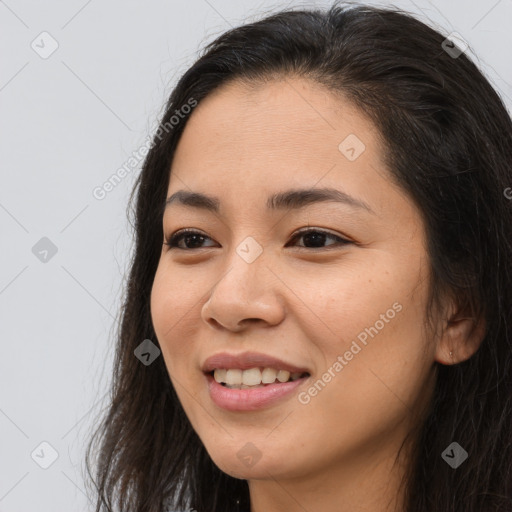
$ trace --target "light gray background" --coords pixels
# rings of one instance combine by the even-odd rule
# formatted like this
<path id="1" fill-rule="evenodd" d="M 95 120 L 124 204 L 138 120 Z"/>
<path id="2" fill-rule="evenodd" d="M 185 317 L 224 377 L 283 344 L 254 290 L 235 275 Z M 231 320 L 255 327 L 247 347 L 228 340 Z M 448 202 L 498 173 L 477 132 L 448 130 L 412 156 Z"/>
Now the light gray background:
<path id="1" fill-rule="evenodd" d="M 0 80 L 1 123 L 0 254 L 0 512 L 90 511 L 93 507 L 84 492 L 84 446 L 106 402 L 113 352 L 112 327 L 119 310 L 121 288 L 132 248 L 131 230 L 125 216 L 128 196 L 140 164 L 101 201 L 91 193 L 121 167 L 153 131 L 172 86 L 196 57 L 199 48 L 227 29 L 283 7 L 322 6 L 330 2 L 289 2 L 225 0 L 155 1 L 151 2 L 83 0 L 42 2 L 0 1 L 0 44 L 2 52 Z M 454 30 L 465 38 L 478 58 L 479 65 L 510 107 L 512 103 L 512 33 L 512 0 L 473 1 L 405 0 L 393 4 L 417 14 L 447 35 Z M 59 251 L 45 262 L 38 259 L 31 249 L 46 236 Z M 31 48 L 32 42 L 48 52 L 51 40 L 38 37 L 45 30 L 58 42 L 58 49 L 45 60 Z M 51 462 L 51 450 L 41 442 L 49 443 L 59 456 L 46 470 L 38 464 Z M 391 2 L 370 2 L 387 5 Z"/>

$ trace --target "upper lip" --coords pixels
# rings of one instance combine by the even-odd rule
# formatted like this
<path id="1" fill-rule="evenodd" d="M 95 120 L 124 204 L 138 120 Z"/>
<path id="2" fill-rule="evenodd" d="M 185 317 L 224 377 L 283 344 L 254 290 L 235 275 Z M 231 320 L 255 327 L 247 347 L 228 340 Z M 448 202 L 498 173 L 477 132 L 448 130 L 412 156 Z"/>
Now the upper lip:
<path id="1" fill-rule="evenodd" d="M 278 358 L 264 354 L 255 352 L 246 352 L 238 354 L 232 354 L 225 352 L 212 355 L 206 359 L 202 366 L 202 371 L 208 373 L 216 369 L 249 369 L 257 367 L 267 367 L 279 370 L 286 370 L 292 373 L 309 373 L 308 369 L 294 365 Z"/>

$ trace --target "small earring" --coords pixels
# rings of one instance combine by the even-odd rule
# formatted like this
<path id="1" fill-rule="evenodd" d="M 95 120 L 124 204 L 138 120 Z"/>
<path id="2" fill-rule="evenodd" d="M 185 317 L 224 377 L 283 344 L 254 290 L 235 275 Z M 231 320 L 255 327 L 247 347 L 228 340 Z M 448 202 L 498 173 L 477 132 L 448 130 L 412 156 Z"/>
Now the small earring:
<path id="1" fill-rule="evenodd" d="M 453 357 L 452 351 L 450 351 L 450 357 Z"/>

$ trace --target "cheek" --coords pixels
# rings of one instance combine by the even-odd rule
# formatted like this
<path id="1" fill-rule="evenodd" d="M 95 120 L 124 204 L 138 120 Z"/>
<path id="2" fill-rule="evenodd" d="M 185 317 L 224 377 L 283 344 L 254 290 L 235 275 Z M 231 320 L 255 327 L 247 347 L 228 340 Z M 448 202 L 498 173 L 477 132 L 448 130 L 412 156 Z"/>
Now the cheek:
<path id="1" fill-rule="evenodd" d="M 309 287 L 309 296 L 318 298 L 314 301 L 317 316 L 309 315 L 310 321 L 304 319 L 303 329 L 308 332 L 310 341 L 316 345 L 316 350 L 322 354 L 322 367 L 318 368 L 319 377 L 331 391 L 323 391 L 323 384 L 319 383 L 323 397 L 319 402 L 330 410 L 342 412 L 350 408 L 353 414 L 364 409 L 382 412 L 391 401 L 402 407 L 401 400 L 407 404 L 414 402 L 421 390 L 422 381 L 426 378 L 433 359 L 432 349 L 425 338 L 423 324 L 423 310 L 427 290 L 423 288 L 415 294 L 411 293 L 415 269 L 403 267 L 402 272 L 384 264 L 380 269 L 365 273 L 345 272 L 341 279 L 316 281 L 317 288 Z M 318 328 L 315 335 L 314 322 Z"/>
<path id="2" fill-rule="evenodd" d="M 191 369 L 196 370 L 191 363 L 195 349 L 194 341 L 197 337 L 192 326 L 197 326 L 197 322 L 186 321 L 192 312 L 193 303 L 197 303 L 197 299 L 191 301 L 190 296 L 194 283 L 188 283 L 187 293 L 183 293 L 185 283 L 178 282 L 160 265 L 156 273 L 150 297 L 151 316 L 155 332 L 158 339 L 164 361 L 170 379 L 185 412 L 192 424 L 196 425 L 195 417 L 197 412 L 194 406 L 195 402 L 191 395 L 193 391 L 190 382 Z M 180 294 L 178 290 L 183 290 Z"/>
<path id="3" fill-rule="evenodd" d="M 304 309 L 304 315 L 300 315 L 303 329 L 311 342 L 317 345 L 321 352 L 332 359 L 350 349 L 352 341 L 357 340 L 361 346 L 375 337 L 382 338 L 384 333 L 390 333 L 402 314 L 396 310 L 405 309 L 404 299 L 406 295 L 397 281 L 388 271 L 365 264 L 363 271 L 354 264 L 341 266 L 337 269 L 316 270 L 310 274 L 303 272 L 299 278 L 289 275 L 288 282 L 299 297 L 296 311 Z"/>
<path id="4" fill-rule="evenodd" d="M 194 307 L 204 289 L 201 292 L 199 284 L 191 280 L 187 282 L 180 282 L 178 271 L 171 274 L 161 265 L 157 270 L 153 284 L 150 298 L 151 316 L 156 335 L 159 341 L 166 364 L 170 371 L 179 368 L 179 362 L 193 351 L 193 344 L 197 322 L 190 322 L 190 315 L 194 314 Z"/>

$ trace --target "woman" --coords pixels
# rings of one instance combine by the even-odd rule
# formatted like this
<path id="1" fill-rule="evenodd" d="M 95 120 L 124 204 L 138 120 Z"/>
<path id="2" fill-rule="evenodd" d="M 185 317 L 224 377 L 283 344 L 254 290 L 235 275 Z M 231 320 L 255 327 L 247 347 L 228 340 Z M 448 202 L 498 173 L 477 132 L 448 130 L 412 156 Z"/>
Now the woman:
<path id="1" fill-rule="evenodd" d="M 458 44 L 399 10 L 336 4 L 328 11 L 286 11 L 226 32 L 211 44 L 175 86 L 136 185 L 135 248 L 118 340 L 112 403 L 94 439 L 101 439 L 95 477 L 98 486 L 97 511 L 309 511 L 492 512 L 512 510 L 512 355 L 512 204 L 506 193 L 512 185 L 512 122 L 501 99 Z"/>

